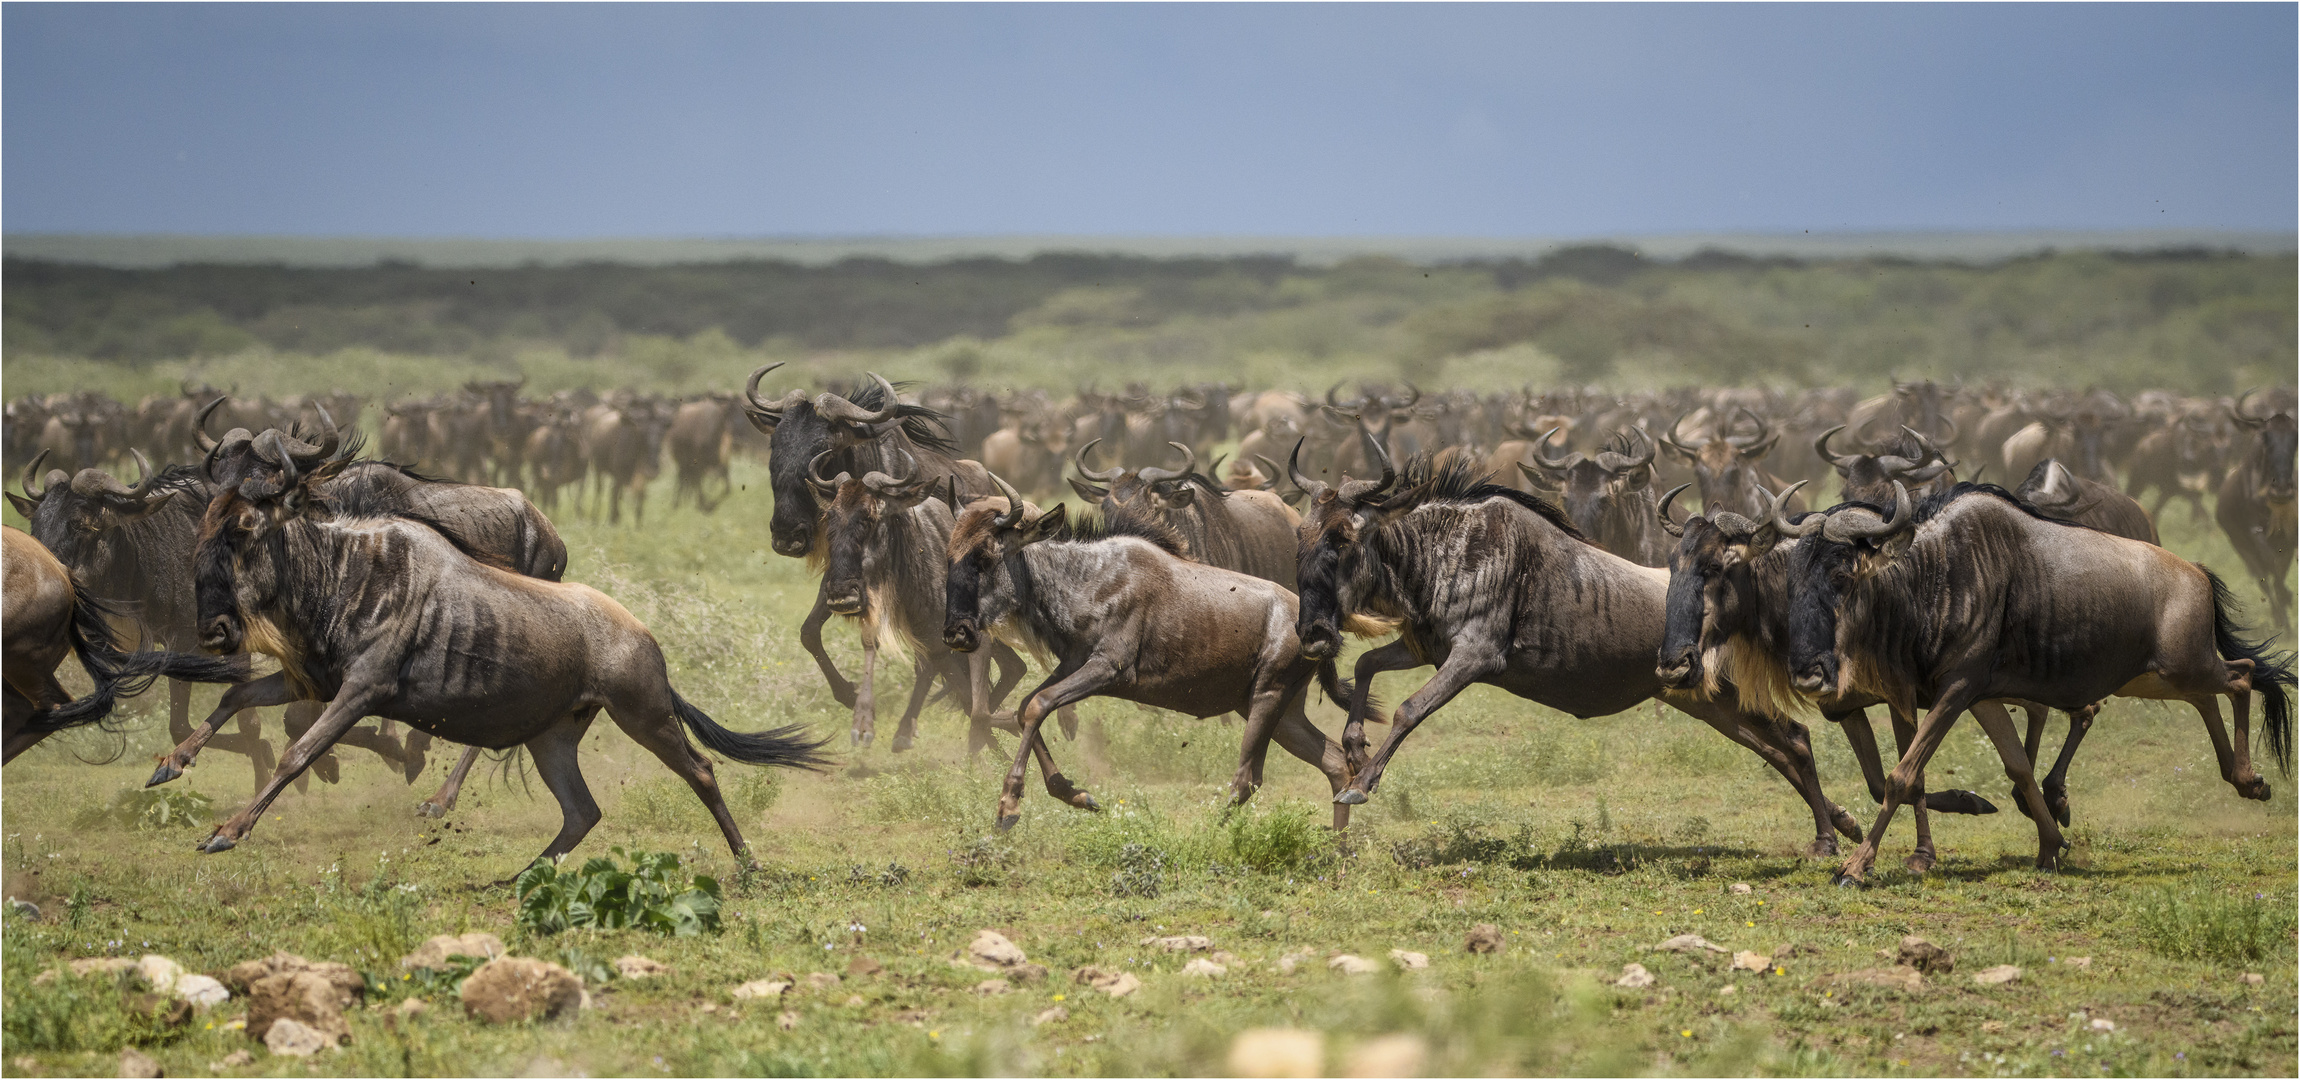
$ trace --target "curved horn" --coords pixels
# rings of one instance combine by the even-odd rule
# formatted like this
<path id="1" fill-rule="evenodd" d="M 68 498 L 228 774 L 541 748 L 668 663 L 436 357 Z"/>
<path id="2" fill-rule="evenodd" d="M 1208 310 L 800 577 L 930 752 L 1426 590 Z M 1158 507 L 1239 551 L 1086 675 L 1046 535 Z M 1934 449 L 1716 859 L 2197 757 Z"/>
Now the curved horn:
<path id="1" fill-rule="evenodd" d="M 1545 469 L 1553 471 L 1561 471 L 1570 469 L 1584 460 L 1584 455 L 1578 452 L 1572 452 L 1562 458 L 1553 458 L 1549 456 L 1546 449 L 1551 438 L 1562 429 L 1562 425 L 1552 427 L 1536 440 L 1533 448 L 1536 462 Z"/>
<path id="2" fill-rule="evenodd" d="M 253 447 L 258 456 L 279 465 L 282 471 L 280 486 L 282 491 L 295 487 L 299 473 L 295 457 L 282 442 L 284 438 L 277 429 L 268 429 L 253 439 Z"/>
<path id="3" fill-rule="evenodd" d="M 1189 447 L 1181 443 L 1169 441 L 1167 445 L 1180 451 L 1185 457 L 1185 463 L 1179 471 L 1173 471 L 1150 467 L 1146 467 L 1138 471 L 1139 478 L 1146 483 L 1155 483 L 1183 478 L 1193 471 L 1196 465 L 1195 453 Z"/>
<path id="4" fill-rule="evenodd" d="M 1338 389 L 1342 385 L 1342 381 L 1336 381 L 1326 392 L 1324 396 L 1327 405 L 1338 410 L 1344 408 L 1337 398 Z"/>
<path id="5" fill-rule="evenodd" d="M 758 368 L 749 376 L 744 389 L 744 394 L 747 401 L 755 410 L 779 418 L 782 409 L 781 405 L 769 405 L 758 397 L 758 385 L 765 375 L 785 365 L 787 361 L 765 365 Z"/>
<path id="6" fill-rule="evenodd" d="M 1382 439 L 1378 438 L 1360 421 L 1360 434 L 1366 448 L 1382 467 L 1382 475 L 1380 481 L 1357 481 L 1343 485 L 1340 493 L 1343 497 L 1354 501 L 1370 498 L 1390 489 L 1396 483 L 1397 473 L 1393 461 Z"/>
<path id="7" fill-rule="evenodd" d="M 1888 519 L 1879 519 L 1872 525 L 1865 519 L 1874 519 L 1874 512 L 1862 507 L 1849 508 L 1830 513 L 1824 527 L 1824 538 L 1840 542 L 1882 539 L 1914 527 L 1913 504 L 1905 485 L 1896 479 L 1893 484 L 1895 496 L 1892 516 Z"/>
<path id="8" fill-rule="evenodd" d="M 2247 410 L 2247 402 L 2254 394 L 2259 392 L 2259 388 L 2255 387 L 2245 390 L 2230 408 L 2230 412 L 2233 418 L 2248 425 L 2257 425 L 2265 421 L 2266 417 L 2254 417 Z"/>
<path id="9" fill-rule="evenodd" d="M 228 395 L 221 395 L 211 401 L 198 412 L 195 418 L 194 435 L 196 443 L 203 452 L 213 452 L 219 445 L 217 441 L 205 431 L 205 426 L 211 414 L 228 399 Z"/>
<path id="10" fill-rule="evenodd" d="M 1745 406 L 1737 409 L 1737 416 L 1746 416 L 1758 425 L 1758 430 L 1755 435 L 1742 438 L 1728 436 L 1725 441 L 1746 453 L 1762 447 L 1769 447 L 1777 437 L 1773 432 L 1769 422 Z"/>
<path id="11" fill-rule="evenodd" d="M 1683 441 L 1680 428 L 1683 422 L 1691 413 L 1682 411 L 1659 441 L 1684 455 L 1693 456 L 1698 455 L 1698 450 Z"/>
<path id="12" fill-rule="evenodd" d="M 825 450 L 810 460 L 807 471 L 807 479 L 819 493 L 827 497 L 835 495 L 838 488 L 850 478 L 850 474 L 842 471 L 836 478 L 829 478 L 822 475 L 820 468 L 826 458 L 837 452 L 836 450 Z"/>
<path id="13" fill-rule="evenodd" d="M 1674 488 L 1667 492 L 1656 506 L 1656 512 L 1663 530 L 1673 537 L 1682 537 L 1684 533 L 1684 523 L 1673 520 L 1671 516 L 1671 507 L 1678 496 L 1693 485 L 1689 483 Z"/>
<path id="14" fill-rule="evenodd" d="M 1086 463 L 1087 452 L 1104 440 L 1097 438 L 1082 446 L 1074 455 L 1077 469 L 1081 475 L 1088 479 L 1105 484 L 1110 483 L 1123 473 L 1123 465 L 1099 472 L 1089 467 Z"/>
<path id="15" fill-rule="evenodd" d="M 1652 465 L 1657 453 L 1657 448 L 1641 427 L 1632 426 L 1627 429 L 1632 438 L 1631 442 L 1643 444 L 1643 453 L 1639 456 L 1623 458 L 1614 471 L 1626 471 Z"/>
<path id="16" fill-rule="evenodd" d="M 139 467 L 138 482 L 132 489 L 110 474 L 96 469 L 85 469 L 71 481 L 74 492 L 87 496 L 107 496 L 119 501 L 140 502 L 150 493 L 157 479 L 147 458 L 139 449 L 131 448 L 131 453 Z"/>
<path id="17" fill-rule="evenodd" d="M 1819 532 L 1826 523 L 1826 515 L 1809 515 L 1803 524 L 1796 524 L 1789 521 L 1786 512 L 1787 502 L 1808 482 L 1800 481 L 1791 485 L 1771 500 L 1770 523 L 1781 536 L 1787 538 L 1803 538 Z"/>
<path id="18" fill-rule="evenodd" d="M 1289 456 L 1286 469 L 1286 473 L 1290 481 L 1299 489 L 1311 495 L 1314 499 L 1328 491 L 1328 486 L 1324 482 L 1308 477 L 1299 467 L 1299 456 L 1306 439 L 1300 439 L 1296 444 Z"/>
<path id="19" fill-rule="evenodd" d="M 1821 459 L 1840 469 L 1851 469 L 1858 461 L 1860 455 L 1855 454 L 1839 455 L 1832 453 L 1828 447 L 1828 443 L 1832 436 L 1846 429 L 1848 425 L 1839 424 L 1822 433 L 1813 443 L 1814 450 Z"/>
<path id="20" fill-rule="evenodd" d="M 882 496 L 894 494 L 912 485 L 918 478 L 917 462 L 906 452 L 902 452 L 899 457 L 910 466 L 902 475 L 876 470 L 865 473 L 862 479 L 864 486 L 871 491 Z M 892 467 L 896 464 L 889 461 L 888 466 Z"/>
<path id="21" fill-rule="evenodd" d="M 43 448 L 40 452 L 24 469 L 21 475 L 20 484 L 26 496 L 36 501 L 42 498 L 46 489 L 45 485 L 35 489 L 35 480 L 40 465 L 51 452 L 50 448 Z"/>
<path id="22" fill-rule="evenodd" d="M 1422 396 L 1422 392 L 1412 382 L 1408 381 L 1404 384 L 1409 396 L 1403 403 L 1388 403 L 1385 398 L 1385 404 L 1389 404 L 1392 409 L 1409 409 L 1418 403 Z"/>
<path id="23" fill-rule="evenodd" d="M 993 526 L 1002 528 L 1011 526 L 1021 519 L 1024 509 L 1024 501 L 1019 493 L 1000 477 L 994 473 L 989 475 L 994 484 L 1009 502 L 1008 512 L 996 516 L 992 522 Z"/>
<path id="24" fill-rule="evenodd" d="M 1940 441 L 1954 445 L 1958 441 L 1960 430 L 1953 417 L 1945 412 L 1938 415 L 1941 422 L 1947 426 L 1947 432 Z"/>

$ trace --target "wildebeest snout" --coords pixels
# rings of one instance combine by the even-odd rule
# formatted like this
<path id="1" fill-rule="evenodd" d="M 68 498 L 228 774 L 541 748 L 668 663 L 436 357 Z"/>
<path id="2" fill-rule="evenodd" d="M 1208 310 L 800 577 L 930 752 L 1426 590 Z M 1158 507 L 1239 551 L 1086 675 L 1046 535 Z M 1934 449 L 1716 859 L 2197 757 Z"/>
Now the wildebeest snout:
<path id="1" fill-rule="evenodd" d="M 827 608 L 833 613 L 844 616 L 860 615 L 864 607 L 863 596 L 859 590 L 843 589 L 826 590 L 824 601 Z"/>
<path id="2" fill-rule="evenodd" d="M 1792 673 L 1792 684 L 1800 693 L 1815 694 L 1822 692 L 1835 681 L 1836 674 L 1834 657 L 1825 657 L 1804 665 Z"/>
<path id="3" fill-rule="evenodd" d="M 223 654 L 238 652 L 241 646 L 242 628 L 237 619 L 230 615 L 217 615 L 203 621 L 199 627 L 200 642 L 202 647 L 212 652 Z"/>
<path id="4" fill-rule="evenodd" d="M 785 533 L 777 531 L 772 539 L 772 546 L 777 554 L 787 557 L 804 557 L 812 547 L 812 537 L 804 533 Z"/>
<path id="5" fill-rule="evenodd" d="M 961 653 L 970 653 L 979 647 L 979 632 L 971 620 L 955 620 L 947 623 L 943 632 L 944 643 L 954 651 Z"/>
<path id="6" fill-rule="evenodd" d="M 1332 623 L 1321 620 L 1304 627 L 1300 634 L 1300 655 L 1304 658 L 1315 661 L 1332 660 L 1340 651 L 1340 636 L 1337 629 Z"/>
<path id="7" fill-rule="evenodd" d="M 1696 650 L 1688 646 L 1673 656 L 1665 655 L 1656 662 L 1656 675 L 1666 688 L 1683 689 L 1693 686 L 1698 680 L 1700 672 Z"/>

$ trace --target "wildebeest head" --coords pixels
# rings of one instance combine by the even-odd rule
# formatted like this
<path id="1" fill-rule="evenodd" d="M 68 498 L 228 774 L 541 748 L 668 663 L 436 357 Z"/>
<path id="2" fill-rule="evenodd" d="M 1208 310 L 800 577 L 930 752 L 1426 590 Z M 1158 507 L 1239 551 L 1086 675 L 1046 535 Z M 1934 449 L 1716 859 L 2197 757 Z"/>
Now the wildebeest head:
<path id="1" fill-rule="evenodd" d="M 1683 458 L 1693 466 L 1705 509 L 1726 508 L 1755 510 L 1761 505 L 1754 501 L 1761 484 L 1757 465 L 1777 443 L 1780 434 L 1766 421 L 1745 407 L 1738 410 L 1735 421 L 1745 417 L 1757 427 L 1755 433 L 1735 435 L 1726 428 L 1697 447 L 1686 442 L 1680 428 L 1687 415 L 1681 414 L 1661 441 L 1662 446 Z"/>
<path id="2" fill-rule="evenodd" d="M 1890 484 L 1898 480 L 1919 494 L 1929 492 L 1937 481 L 1954 482 L 1953 466 L 1930 438 L 1905 424 L 1896 440 L 1872 453 L 1840 453 L 1830 450 L 1830 440 L 1848 426 L 1840 424 L 1823 432 L 1812 444 L 1817 456 L 1831 464 L 1843 481 L 1843 502 L 1881 502 L 1890 496 Z"/>
<path id="3" fill-rule="evenodd" d="M 2254 488 L 2270 504 L 2291 505 L 2295 498 L 2295 464 L 2296 442 L 2294 413 L 2288 407 L 2259 412 L 2248 410 L 2247 404 L 2254 391 L 2246 391 L 2230 409 L 2230 415 L 2238 422 L 2256 433 L 2256 441 L 2244 467 L 2255 470 Z"/>
<path id="4" fill-rule="evenodd" d="M 1021 556 L 1027 546 L 1063 532 L 1067 519 L 1066 505 L 1036 514 L 1014 489 L 994 475 L 993 479 L 1006 500 L 1003 506 L 987 499 L 961 511 L 952 531 L 948 550 L 950 562 L 946 583 L 946 619 L 942 641 L 955 652 L 969 653 L 980 647 L 983 632 L 1009 618 L 1019 606 L 1021 590 L 1028 587 L 1028 569 Z"/>
<path id="5" fill-rule="evenodd" d="M 202 409 L 194 425 L 194 438 L 206 455 L 201 469 L 216 490 L 234 489 L 250 501 L 265 501 L 298 489 L 298 477 L 328 460 L 348 460 L 358 449 L 358 439 L 346 441 L 325 407 L 315 405 L 319 423 L 311 427 L 298 420 L 289 433 L 271 429 L 256 435 L 243 428 L 233 428 L 218 440 L 206 432 L 206 419 L 228 399 L 220 396 Z"/>
<path id="6" fill-rule="evenodd" d="M 1075 459 L 1081 477 L 1068 478 L 1070 485 L 1088 504 L 1155 516 L 1157 512 L 1179 509 L 1191 505 L 1197 494 L 1196 487 L 1206 479 L 1195 475 L 1196 454 L 1186 445 L 1176 442 L 1166 444 L 1184 456 L 1184 465 L 1176 471 L 1149 466 L 1130 471 L 1120 467 L 1098 471 L 1087 465 L 1087 454 L 1102 440 L 1096 439 L 1081 447 Z"/>
<path id="7" fill-rule="evenodd" d="M 1804 538 L 1788 576 L 1790 601 L 1787 667 L 1792 684 L 1800 693 L 1820 694 L 1838 686 L 1841 673 L 1837 635 L 1840 602 L 1846 588 L 1858 578 L 1872 574 L 1906 548 L 1915 524 L 1914 503 L 1906 487 L 1895 481 L 1893 506 L 1889 514 L 1865 503 L 1842 504 L 1821 515 L 1809 515 L 1791 529 Z"/>
<path id="8" fill-rule="evenodd" d="M 784 364 L 780 362 L 755 369 L 745 386 L 746 416 L 754 426 L 770 437 L 770 473 L 775 503 L 769 527 L 772 547 L 780 555 L 803 558 L 816 550 L 821 509 L 808 476 L 816 459 L 830 452 L 829 466 L 844 471 L 866 471 L 884 465 L 876 446 L 899 426 L 913 443 L 947 448 L 940 437 L 926 425 L 941 421 L 941 413 L 899 401 L 895 386 L 875 373 L 868 373 L 869 383 L 842 395 L 828 392 L 810 396 L 796 388 L 772 402 L 759 397 L 759 380 Z"/>
<path id="9" fill-rule="evenodd" d="M 1603 522 L 1611 509 L 1627 496 L 1651 486 L 1655 446 L 1635 427 L 1616 433 L 1606 449 L 1591 457 L 1576 451 L 1559 458 L 1548 454 L 1550 439 L 1561 429 L 1555 426 L 1535 441 L 1533 463 L 1518 462 L 1519 471 L 1537 485 L 1559 490 L 1566 515 L 1582 533 L 1593 537 L 1604 536 Z"/>
<path id="10" fill-rule="evenodd" d="M 1754 632 L 1758 608 L 1753 568 L 1784 536 L 1783 509 L 1801 483 L 1773 498 L 1773 513 L 1755 521 L 1731 510 L 1715 509 L 1679 522 L 1671 517 L 1674 501 L 1690 484 L 1670 490 L 1655 508 L 1663 529 L 1679 541 L 1669 560 L 1670 577 L 1665 599 L 1665 631 L 1656 663 L 1656 676 L 1667 686 L 1681 690 L 1701 686 L 1714 693 L 1722 676 L 1713 659 L 1728 640 Z"/>
<path id="11" fill-rule="evenodd" d="M 1300 601 L 1296 630 L 1302 656 L 1317 662 L 1334 658 L 1340 651 L 1343 626 L 1375 584 L 1378 566 L 1364 539 L 1399 475 L 1386 450 L 1361 420 L 1359 428 L 1366 453 L 1382 467 L 1380 480 L 1344 480 L 1332 487 L 1303 473 L 1300 463 L 1301 442 L 1297 442 L 1288 462 L 1288 478 L 1309 497 L 1297 534 L 1297 588 Z"/>
<path id="12" fill-rule="evenodd" d="M 230 487 L 219 484 L 202 520 L 194 560 L 197 627 L 202 647 L 216 653 L 234 653 L 244 649 L 247 624 L 242 614 L 242 585 L 258 593 L 258 606 L 263 606 L 271 590 L 279 588 L 279 574 L 257 573 L 242 579 L 235 567 L 249 553 L 278 558 L 275 544 L 269 544 L 289 521 L 323 506 L 318 489 L 349 463 L 348 457 L 332 455 L 333 446 L 311 445 L 270 428 L 250 440 L 248 473 Z"/>
<path id="13" fill-rule="evenodd" d="M 822 524 L 828 554 L 822 593 L 829 610 L 842 615 L 860 614 L 865 606 L 869 569 L 885 564 L 889 556 L 887 534 L 882 524 L 889 515 L 903 513 L 930 496 L 927 485 L 916 469 L 916 460 L 907 461 L 908 473 L 900 476 L 873 470 L 856 479 L 844 471 L 828 478 L 820 471 L 831 451 L 824 451 L 810 467 L 809 483 L 828 506 Z"/>
<path id="14" fill-rule="evenodd" d="M 41 479 L 38 470 L 48 453 L 45 449 L 26 466 L 20 479 L 24 494 L 8 493 L 9 502 L 27 519 L 28 532 L 86 583 L 111 591 L 109 584 L 140 570 L 134 548 L 123 540 L 122 531 L 150 517 L 178 495 L 191 500 L 199 497 L 196 480 L 181 466 L 155 472 L 141 450 L 131 450 L 140 472 L 133 488 L 103 470 L 88 467 L 69 477 L 63 470 L 51 470 Z"/>

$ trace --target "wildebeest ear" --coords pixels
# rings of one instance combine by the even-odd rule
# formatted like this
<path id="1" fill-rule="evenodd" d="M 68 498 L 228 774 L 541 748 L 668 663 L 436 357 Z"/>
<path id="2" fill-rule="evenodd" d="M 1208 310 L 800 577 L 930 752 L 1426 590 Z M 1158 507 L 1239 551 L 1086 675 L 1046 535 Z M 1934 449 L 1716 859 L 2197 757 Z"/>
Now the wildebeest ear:
<path id="1" fill-rule="evenodd" d="M 29 521 L 38 506 L 38 502 L 13 492 L 6 492 L 10 504 L 23 516 Z"/>
<path id="2" fill-rule="evenodd" d="M 1109 493 L 1107 489 L 1090 484 L 1076 477 L 1068 477 L 1066 482 L 1088 503 L 1094 505 L 1101 505 L 1107 498 Z"/>
<path id="3" fill-rule="evenodd" d="M 1628 491 L 1640 490 L 1650 486 L 1653 479 L 1653 470 L 1649 467 L 1641 467 L 1628 470 L 1620 474 L 1623 490 Z"/>
<path id="4" fill-rule="evenodd" d="M 1051 509 L 1024 524 L 1022 535 L 1017 546 L 1023 546 L 1040 541 L 1061 532 L 1067 524 L 1067 504 L 1058 504 Z"/>
<path id="5" fill-rule="evenodd" d="M 1189 506 L 1194 500 L 1196 492 L 1192 484 L 1178 484 L 1166 485 L 1153 489 L 1153 495 L 1170 508 L 1181 508 Z"/>

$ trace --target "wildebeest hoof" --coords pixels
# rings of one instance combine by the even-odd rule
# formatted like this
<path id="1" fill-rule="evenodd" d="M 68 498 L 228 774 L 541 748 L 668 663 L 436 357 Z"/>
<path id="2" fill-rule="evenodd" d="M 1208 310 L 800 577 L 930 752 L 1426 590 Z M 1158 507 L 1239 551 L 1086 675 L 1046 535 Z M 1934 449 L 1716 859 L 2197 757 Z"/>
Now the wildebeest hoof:
<path id="1" fill-rule="evenodd" d="M 426 800 L 416 809 L 419 816 L 437 819 L 443 818 L 446 812 L 446 808 L 437 802 Z"/>
<path id="2" fill-rule="evenodd" d="M 855 747 L 866 747 L 872 742 L 874 737 L 873 733 L 859 730 L 850 732 L 850 744 Z"/>
<path id="3" fill-rule="evenodd" d="M 1070 804 L 1077 808 L 1090 811 L 1099 812 L 1103 809 L 1090 793 L 1082 791 L 1077 793 L 1069 799 Z"/>
<path id="4" fill-rule="evenodd" d="M 145 786 L 149 788 L 163 784 L 181 776 L 183 772 L 171 762 L 163 761 L 155 770 Z"/>
<path id="5" fill-rule="evenodd" d="M 1355 788 L 1348 788 L 1335 795 L 1332 801 L 1337 804 L 1348 805 L 1363 805 L 1369 800 L 1366 793 Z"/>
<path id="6" fill-rule="evenodd" d="M 1903 860 L 1903 866 L 1913 873 L 1923 875 L 1935 866 L 1935 858 L 1929 853 L 1918 853 L 1910 856 Z"/>
<path id="7" fill-rule="evenodd" d="M 890 745 L 893 753 L 903 753 L 913 748 L 914 742 L 912 737 L 906 734 L 897 736 Z"/>
<path id="8" fill-rule="evenodd" d="M 1839 888 L 1861 888 L 1864 883 L 1858 878 L 1846 873 L 1840 872 L 1832 878 L 1832 884 Z"/>
<path id="9" fill-rule="evenodd" d="M 1997 813 L 1998 807 L 1973 791 L 1962 790 L 1927 792 L 1925 803 L 1927 810 L 1936 812 L 1969 815 L 1985 815 Z M 2014 795 L 2016 806 L 2022 805 L 2017 791 Z"/>
<path id="10" fill-rule="evenodd" d="M 1839 849 L 1834 836 L 1816 838 L 1806 849 L 1806 856 L 1814 858 L 1825 857 L 1834 857 L 1840 854 Z"/>
<path id="11" fill-rule="evenodd" d="M 2251 783 L 2241 790 L 2240 795 L 2245 798 L 2264 802 L 2270 800 L 2271 794 L 2270 785 L 2263 779 L 2255 778 Z"/>
<path id="12" fill-rule="evenodd" d="M 995 827 L 997 832 L 1003 834 L 1009 832 L 1019 820 L 1019 814 L 1001 815 L 997 820 Z"/>
<path id="13" fill-rule="evenodd" d="M 236 841 L 219 833 L 212 836 L 197 849 L 203 853 L 218 853 L 229 850 L 236 846 Z"/>

